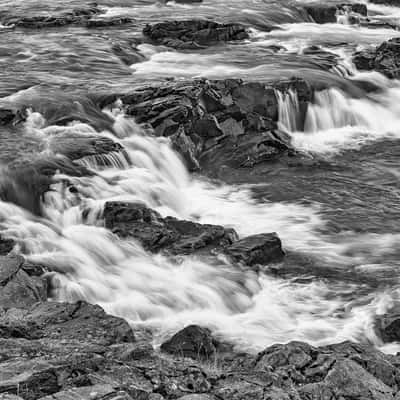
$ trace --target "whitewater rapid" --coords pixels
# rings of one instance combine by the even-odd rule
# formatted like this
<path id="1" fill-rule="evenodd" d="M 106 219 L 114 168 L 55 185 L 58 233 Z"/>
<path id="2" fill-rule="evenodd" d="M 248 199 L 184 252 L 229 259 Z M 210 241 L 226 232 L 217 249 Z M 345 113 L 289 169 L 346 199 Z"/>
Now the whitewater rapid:
<path id="1" fill-rule="evenodd" d="M 51 298 L 60 301 L 74 301 L 81 299 L 102 305 L 108 312 L 125 318 L 133 325 L 151 328 L 155 333 L 156 345 L 169 334 L 192 322 L 210 327 L 215 333 L 248 350 L 257 351 L 273 343 L 297 339 L 316 344 L 325 344 L 349 339 L 374 342 L 377 346 L 383 345 L 373 331 L 375 318 L 393 305 L 398 296 L 397 290 L 376 292 L 355 301 L 350 295 L 360 287 L 353 283 L 327 283 L 317 279 L 299 282 L 295 279 L 282 279 L 270 273 L 275 268 L 285 268 L 281 265 L 270 267 L 261 272 L 234 269 L 224 258 L 212 261 L 192 256 L 172 258 L 148 253 L 134 240 L 121 240 L 103 227 L 102 212 L 105 202 L 111 200 L 142 202 L 165 216 L 169 215 L 202 223 L 213 223 L 235 228 L 240 236 L 273 231 L 278 233 L 288 253 L 312 255 L 334 265 L 351 264 L 366 265 L 366 275 L 372 271 L 368 266 L 368 253 L 357 251 L 361 243 L 374 243 L 375 248 L 384 250 L 390 238 L 379 243 L 376 237 L 349 236 L 340 240 L 320 233 L 326 223 L 321 216 L 318 204 L 304 206 L 294 203 L 260 201 L 254 198 L 250 185 L 232 186 L 213 183 L 203 178 L 190 176 L 179 157 L 171 148 L 167 139 L 151 136 L 118 109 L 105 112 L 114 119 L 114 133 L 100 132 L 118 142 L 126 149 L 125 156 L 118 153 L 106 156 L 113 167 L 105 168 L 99 158 L 87 157 L 80 160 L 82 164 L 94 170 L 97 175 L 90 177 L 74 177 L 57 174 L 50 191 L 46 193 L 42 206 L 44 218 L 35 217 L 17 206 L 7 203 L 1 203 L 0 216 L 2 235 L 16 240 L 18 250 L 30 260 L 45 265 L 50 271 L 47 276 L 51 284 Z M 48 125 L 41 114 L 31 113 L 25 125 L 26 131 L 48 143 L 45 153 L 51 152 L 51 143 L 63 129 L 79 135 L 98 135 L 90 125 L 72 122 L 67 128 Z M 348 112 L 357 116 L 357 106 L 335 119 L 313 122 L 316 129 L 341 129 L 346 126 Z M 288 118 L 296 107 L 296 94 L 292 92 L 288 99 L 281 97 L 281 126 L 289 125 Z M 313 121 L 314 107 L 335 107 L 332 97 L 342 95 L 322 92 L 318 95 L 316 104 L 310 107 L 307 119 Z M 306 147 L 299 137 L 314 137 L 310 127 L 308 132 L 291 132 L 300 149 Z M 320 142 L 314 148 L 323 149 Z"/>

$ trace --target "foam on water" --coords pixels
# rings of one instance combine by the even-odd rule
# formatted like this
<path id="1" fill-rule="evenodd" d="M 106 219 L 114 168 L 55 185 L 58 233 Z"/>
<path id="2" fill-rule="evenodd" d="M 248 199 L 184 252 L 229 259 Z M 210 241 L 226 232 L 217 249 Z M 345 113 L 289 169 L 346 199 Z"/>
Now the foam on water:
<path id="1" fill-rule="evenodd" d="M 18 250 L 33 260 L 49 266 L 54 299 L 69 301 L 82 299 L 102 305 L 107 311 L 125 318 L 133 324 L 153 327 L 158 342 L 166 335 L 190 323 L 205 325 L 244 348 L 258 350 L 275 342 L 283 342 L 296 339 L 316 344 L 329 343 L 347 339 L 372 341 L 381 345 L 373 330 L 373 322 L 376 314 L 392 305 L 393 295 L 385 293 L 361 298 L 357 304 L 347 299 L 357 287 L 352 284 L 326 284 L 318 280 L 300 283 L 233 267 L 222 258 L 209 261 L 195 257 L 168 258 L 162 255 L 148 254 L 135 240 L 121 240 L 105 229 L 101 218 L 104 203 L 109 200 L 141 201 L 165 215 L 172 215 L 205 223 L 215 223 L 233 227 L 243 236 L 256 233 L 276 231 L 282 239 L 286 249 L 314 254 L 339 263 L 342 256 L 345 260 L 348 241 L 337 243 L 317 233 L 324 224 L 316 207 L 285 203 L 256 202 L 249 187 L 216 185 L 203 180 L 190 178 L 180 159 L 171 149 L 167 140 L 145 135 L 141 128 L 118 112 L 114 114 L 116 135 L 125 148 L 131 163 L 123 169 L 115 168 L 98 169 L 96 164 L 90 165 L 98 173 L 92 177 L 70 177 L 58 174 L 54 179 L 53 190 L 47 193 L 43 207 L 45 218 L 38 219 L 14 205 L 0 203 L 0 226 L 4 235 L 17 240 Z M 39 117 L 35 115 L 36 124 L 28 121 L 28 129 L 40 129 L 42 137 L 51 134 L 57 128 L 45 126 Z M 90 130 L 79 125 L 70 125 L 83 133 Z M 66 189 L 70 185 L 78 189 L 72 193 Z M 362 252 L 356 256 L 359 262 L 363 260 Z"/>

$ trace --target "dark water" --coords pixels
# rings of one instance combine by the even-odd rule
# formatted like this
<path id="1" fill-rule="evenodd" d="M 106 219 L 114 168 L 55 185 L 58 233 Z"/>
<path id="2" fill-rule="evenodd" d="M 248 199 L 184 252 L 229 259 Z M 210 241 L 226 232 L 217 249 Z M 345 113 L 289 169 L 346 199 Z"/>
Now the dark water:
<path id="1" fill-rule="evenodd" d="M 131 16 L 133 23 L 116 27 L 90 28 L 75 26 L 40 29 L 0 28 L 0 106 L 7 108 L 29 108 L 29 119 L 12 127 L 0 127 L 0 159 L 3 164 L 3 179 L 9 179 L 5 167 L 21 160 L 55 156 L 54 143 L 61 137 L 105 134 L 120 142 L 128 150 L 133 166 L 102 169 L 88 160 L 85 164 L 99 173 L 97 177 L 55 177 L 51 192 L 43 201 L 44 219 L 38 219 L 17 206 L 4 202 L 0 206 L 1 227 L 4 234 L 18 240 L 20 252 L 47 265 L 53 270 L 54 297 L 63 300 L 84 299 L 102 304 L 108 311 L 123 316 L 134 324 L 146 324 L 162 334 L 193 321 L 208 325 L 244 346 L 256 349 L 277 341 L 296 339 L 324 343 L 347 339 L 370 341 L 382 346 L 373 329 L 375 317 L 396 305 L 399 297 L 400 213 L 399 199 L 400 111 L 400 83 L 388 80 L 378 73 L 359 73 L 351 63 L 351 55 L 356 49 L 377 44 L 399 34 L 393 29 L 374 29 L 337 23 L 320 25 L 311 22 L 304 10 L 302 1 L 208 1 L 195 5 L 162 4 L 151 1 L 99 1 L 102 17 Z M 295 146 L 309 155 L 309 163 L 268 166 L 256 176 L 232 180 L 229 185 L 188 176 L 180 160 L 164 142 L 144 134 L 143 129 L 124 116 L 98 110 L 90 99 L 101 93 L 121 93 L 140 85 L 170 79 L 239 77 L 248 80 L 267 81 L 292 76 L 305 77 L 320 90 L 314 105 L 310 106 L 304 132 L 295 132 L 287 116 L 297 114 L 296 105 L 288 99 L 281 103 L 281 124 L 292 136 Z M 143 201 L 163 214 L 234 226 L 241 235 L 273 231 L 279 234 L 288 253 L 283 265 L 265 268 L 262 273 L 232 271 L 227 265 L 209 265 L 203 260 L 186 258 L 178 262 L 147 254 L 134 242 L 121 242 L 103 229 L 97 217 L 105 201 L 120 198 Z M 147 22 L 203 17 L 222 22 L 241 22 L 251 29 L 250 39 L 240 43 L 220 45 L 197 51 L 176 51 L 144 42 L 140 32 Z M 77 1 L 0 1 L 0 22 L 10 17 L 61 13 L 83 5 Z M 377 21 L 400 21 L 400 9 L 368 4 L 370 16 Z M 304 54 L 304 50 L 313 44 L 335 54 L 340 59 L 337 68 L 327 64 L 323 55 Z M 61 182 L 67 178 L 79 189 L 80 198 L 66 193 Z M 140 61 L 130 65 L 117 50 L 118 46 L 131 56 Z M 371 86 L 381 88 L 373 94 L 364 89 Z M 85 221 L 81 215 L 89 210 L 90 219 Z M 60 127 L 60 121 L 70 122 L 67 127 Z"/>

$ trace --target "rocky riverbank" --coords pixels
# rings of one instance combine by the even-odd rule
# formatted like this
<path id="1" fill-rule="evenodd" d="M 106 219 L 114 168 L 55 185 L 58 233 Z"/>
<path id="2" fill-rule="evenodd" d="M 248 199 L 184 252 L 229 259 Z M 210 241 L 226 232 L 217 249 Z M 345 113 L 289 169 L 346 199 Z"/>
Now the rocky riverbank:
<path id="1" fill-rule="evenodd" d="M 333 186 L 315 198 L 309 194 L 329 181 L 352 182 L 351 177 L 339 174 L 354 167 L 358 154 L 352 158 L 350 167 L 316 150 L 312 142 L 322 125 L 324 135 L 339 129 L 333 140 L 321 140 L 321 147 L 345 141 L 357 127 L 364 136 L 373 107 L 360 107 L 363 113 L 353 113 L 354 104 L 364 98 L 383 109 L 394 104 L 379 103 L 383 80 L 391 91 L 400 75 L 400 38 L 394 37 L 399 24 L 373 11 L 377 4 L 400 6 L 397 0 L 375 0 L 369 3 L 306 4 L 295 10 L 302 24 L 316 26 L 342 24 L 348 29 L 382 29 L 394 36 L 378 45 L 358 47 L 358 43 L 344 43 L 351 67 L 342 61 L 340 34 L 329 48 L 323 40 L 295 51 L 270 41 L 269 33 L 284 36 L 288 28 L 273 20 L 250 22 L 252 13 L 217 20 L 185 14 L 195 1 L 179 0 L 183 18 L 161 20 L 120 15 L 108 5 L 93 3 L 65 10 L 62 6 L 29 15 L 19 9 L 0 12 L 0 31 L 24 36 L 43 33 L 50 38 L 60 28 L 76 35 L 93 31 L 90 40 L 103 40 L 98 57 L 111 54 L 112 61 L 89 60 L 96 66 L 108 63 L 119 68 L 117 78 L 88 79 L 83 88 L 79 80 L 87 68 L 68 53 L 73 82 L 52 70 L 58 88 L 39 80 L 0 100 L 0 131 L 2 144 L 23 141 L 28 131 L 35 145 L 1 151 L 0 212 L 0 400 L 400 400 L 400 354 L 383 354 L 357 327 L 346 336 L 355 341 L 341 341 L 332 332 L 348 316 L 369 286 L 380 289 L 371 274 L 356 288 L 359 275 L 389 253 L 390 264 L 399 257 L 387 243 L 398 242 L 398 237 L 376 238 L 380 231 L 359 230 L 362 237 L 350 244 L 348 224 L 341 231 L 335 222 L 323 223 L 319 213 L 295 214 L 307 206 L 322 209 L 324 197 L 338 198 L 335 211 L 345 220 L 342 193 Z M 352 285 L 334 299 L 334 308 L 311 308 L 304 324 L 311 344 L 323 330 L 334 344 L 316 347 L 305 342 L 283 340 L 257 353 L 212 331 L 213 323 L 200 325 L 189 323 L 161 338 L 155 334 L 160 310 L 151 315 L 152 300 L 162 302 L 162 308 L 181 311 L 179 301 L 153 286 L 142 308 L 135 311 L 137 319 L 119 318 L 129 305 L 110 306 L 106 288 L 119 294 L 118 268 L 148 268 L 144 258 L 133 257 L 134 249 L 160 265 L 170 263 L 184 270 L 186 260 L 201 262 L 218 274 L 200 276 L 211 283 L 192 309 L 184 309 L 186 321 L 192 320 L 190 312 L 208 313 L 201 308 L 211 297 L 225 314 L 243 316 L 255 298 L 269 306 L 257 288 L 262 280 L 278 276 L 294 286 L 312 282 L 297 298 L 301 305 L 287 314 L 298 324 L 297 315 L 309 306 L 308 292 L 321 291 L 329 302 L 336 295 L 316 283 L 318 267 L 327 275 L 348 276 Z M 246 191 L 246 205 L 257 211 L 242 231 L 230 222 L 209 221 L 186 206 L 179 216 L 177 204 L 185 195 L 178 181 L 188 179 L 189 171 L 201 185 L 215 183 L 214 192 L 225 185 L 256 184 L 251 197 Z M 153 66 L 158 56 L 172 57 L 174 67 L 187 57 L 213 61 L 219 52 L 251 53 L 255 59 L 267 57 L 274 62 L 284 56 L 274 78 L 255 77 L 239 78 L 246 65 L 238 56 L 228 77 L 170 77 L 167 72 L 161 79 L 129 80 L 132 75 Z M 396 300 L 374 302 L 374 296 L 368 293 L 369 303 L 361 311 L 363 317 L 375 306 L 374 320 L 363 320 L 381 346 L 400 342 L 400 321 Z M 286 236 L 299 246 L 291 250 L 278 229 L 265 217 L 270 206 L 269 218 L 288 207 L 290 225 L 296 227 Z M 303 184 L 307 189 L 298 205 L 287 205 L 288 197 L 274 209 L 271 200 L 276 189 L 270 176 L 281 181 L 277 191 L 290 193 Z M 379 217 L 390 211 L 391 224 L 395 219 L 393 208 L 385 204 L 381 193 L 391 187 L 395 179 L 379 179 L 379 185 L 372 189 Z M 224 278 L 227 273 L 226 297 L 236 296 L 231 308 L 217 297 L 220 287 L 211 280 Z M 42 50 L 17 53 L 18 57 L 32 64 L 32 75 Z M 372 179 L 370 170 L 355 203 L 361 208 Z M 318 235 L 325 237 L 332 224 L 334 240 L 329 244 L 337 251 L 333 257 Z M 88 267 L 85 290 L 70 277 Z M 397 168 L 396 159 L 387 164 L 370 168 L 381 173 Z M 312 316 L 320 311 L 329 322 L 315 327 Z M 146 284 L 146 274 L 126 283 L 128 288 Z M 231 212 L 232 220 L 245 210 L 239 200 Z M 300 171 L 298 183 L 286 179 L 291 170 Z M 318 186 L 305 186 L 319 168 Z M 265 309 L 250 324 L 262 326 Z M 206 204 L 218 216 L 221 202 Z M 185 290 L 189 304 L 198 286 Z M 91 253 L 81 250 L 93 234 Z M 108 274 L 99 287 L 93 283 L 104 271 Z M 295 328 L 284 326 L 288 335 L 299 336 Z M 102 306 L 88 302 L 94 292 Z M 370 152 L 377 158 L 373 140 L 369 138 Z M 189 201 L 193 201 L 199 190 L 190 192 Z M 366 72 L 382 74 L 374 80 Z M 355 152 L 365 143 L 361 141 L 351 150 Z M 111 255 L 103 247 L 112 242 Z M 283 307 L 273 317 L 280 320 Z M 126 301 L 140 302 L 140 295 Z M 391 139 L 397 122 L 390 126 Z M 144 317 L 153 318 L 151 328 Z M 260 39 L 260 49 L 251 47 Z M 258 219 L 266 219 L 261 230 Z M 134 178 L 125 172 L 134 169 Z M 373 248 L 373 258 L 365 258 Z M 373 270 L 378 276 L 384 268 Z M 65 290 L 63 279 L 71 285 Z M 301 276 L 292 275 L 303 268 Z M 318 65 L 310 72 L 309 65 Z"/>

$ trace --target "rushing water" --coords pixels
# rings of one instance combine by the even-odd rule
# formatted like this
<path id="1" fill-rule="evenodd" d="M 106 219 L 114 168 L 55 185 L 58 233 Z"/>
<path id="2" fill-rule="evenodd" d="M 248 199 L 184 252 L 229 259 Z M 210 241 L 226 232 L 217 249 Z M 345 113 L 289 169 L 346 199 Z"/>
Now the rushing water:
<path id="1" fill-rule="evenodd" d="M 134 28 L 86 29 L 79 27 L 30 31 L 0 28 L 0 105 L 22 105 L 32 108 L 27 122 L 0 131 L 0 158 L 4 165 L 22 157 L 54 155 L 54 145 L 62 135 L 107 135 L 122 144 L 126 150 L 125 157 L 115 153 L 107 156 L 110 167 L 105 168 L 98 157 L 85 157 L 79 163 L 98 172 L 94 177 L 55 176 L 51 190 L 42 201 L 43 216 L 39 218 L 11 203 L 0 203 L 0 226 L 2 234 L 18 241 L 17 251 L 49 267 L 53 299 L 70 301 L 81 299 L 100 304 L 109 312 L 123 317 L 133 324 L 153 328 L 157 340 L 189 323 L 205 325 L 244 348 L 256 350 L 272 343 L 297 339 L 316 344 L 330 343 L 348 339 L 371 342 L 382 347 L 373 327 L 376 316 L 399 304 L 400 296 L 400 222 L 398 158 L 400 154 L 400 82 L 389 80 L 377 73 L 359 73 L 350 62 L 350 54 L 357 48 L 377 44 L 398 34 L 395 30 L 350 26 L 342 18 L 335 24 L 318 25 L 310 22 L 303 10 L 301 1 L 205 1 L 199 5 L 160 4 L 152 1 L 100 0 L 107 16 L 133 16 L 136 21 Z M 230 77 L 266 81 L 279 77 L 305 76 L 319 87 L 314 104 L 309 106 L 304 130 L 299 132 L 297 94 L 280 95 L 280 127 L 290 133 L 295 146 L 322 162 L 309 167 L 278 168 L 258 184 L 229 185 L 190 175 L 166 139 L 155 138 L 118 110 L 104 110 L 103 116 L 92 110 L 88 94 L 99 91 L 116 90 L 168 77 L 190 78 L 199 76 L 221 78 Z M 102 209 L 107 200 L 141 201 L 161 213 L 204 223 L 215 223 L 235 228 L 241 236 L 274 231 L 278 233 L 288 254 L 282 265 L 265 267 L 260 273 L 235 269 L 223 259 L 214 262 L 194 257 L 168 258 L 147 253 L 134 240 L 120 240 L 103 228 Z M 111 43 L 135 41 L 146 22 L 194 16 L 243 23 L 251 28 L 251 37 L 243 43 L 218 46 L 196 52 L 180 52 L 148 44 L 137 45 L 143 60 L 132 65 L 124 65 L 111 50 Z M 8 13 L 41 13 L 68 9 L 81 3 L 71 0 L 67 2 L 30 0 L 0 1 L 1 16 Z M 338 68 L 322 68 L 320 57 L 305 54 L 303 49 L 316 44 L 340 57 Z M 400 9 L 368 4 L 370 13 L 379 21 L 400 18 Z M 86 116 L 86 122 L 72 122 L 66 127 L 54 126 L 54 119 L 78 114 Z M 360 82 L 381 88 L 372 94 L 360 89 Z M 280 25 L 280 30 L 264 32 L 271 25 Z M 270 46 L 282 46 L 278 53 Z M 3 169 L 3 180 L 10 179 Z"/>

